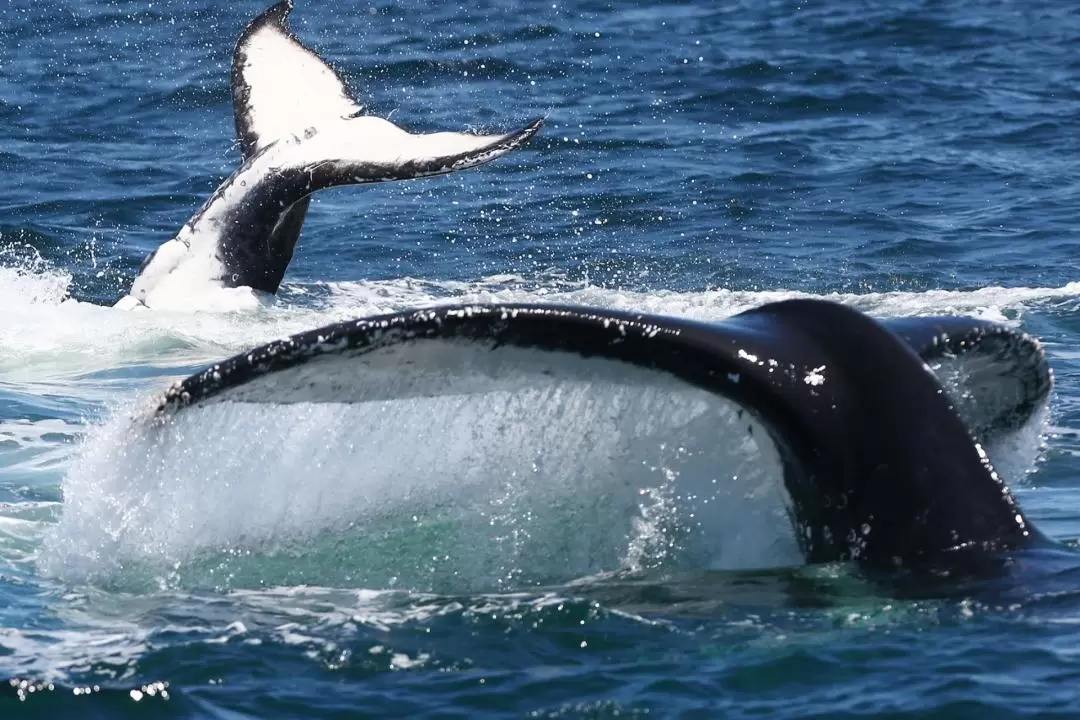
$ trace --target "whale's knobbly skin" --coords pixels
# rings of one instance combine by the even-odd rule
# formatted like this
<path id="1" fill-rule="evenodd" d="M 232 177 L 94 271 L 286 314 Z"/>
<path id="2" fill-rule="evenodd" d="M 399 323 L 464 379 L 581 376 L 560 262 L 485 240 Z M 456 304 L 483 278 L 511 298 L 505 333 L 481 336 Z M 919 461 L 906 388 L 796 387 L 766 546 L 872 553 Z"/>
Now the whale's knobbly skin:
<path id="1" fill-rule="evenodd" d="M 409 179 L 445 174 L 483 164 L 522 146 L 540 129 L 542 118 L 515 132 L 490 136 L 448 131 L 415 135 L 386 120 L 368 115 L 350 96 L 343 80 L 321 57 L 300 43 L 285 25 L 293 0 L 284 0 L 251 21 L 236 45 L 231 81 L 237 132 L 244 155 L 243 165 L 225 181 L 178 233 L 148 257 L 128 293 L 115 306 L 188 309 L 206 302 L 207 296 L 234 297 L 230 306 L 276 292 L 292 257 L 312 192 L 329 187 Z"/>

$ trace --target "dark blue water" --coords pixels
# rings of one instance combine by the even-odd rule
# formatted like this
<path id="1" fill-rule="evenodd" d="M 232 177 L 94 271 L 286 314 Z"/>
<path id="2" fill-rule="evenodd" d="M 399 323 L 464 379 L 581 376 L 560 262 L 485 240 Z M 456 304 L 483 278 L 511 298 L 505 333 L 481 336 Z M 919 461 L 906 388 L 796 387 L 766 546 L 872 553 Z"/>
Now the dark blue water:
<path id="1" fill-rule="evenodd" d="M 332 321 L 450 299 L 559 300 L 716 320 L 776 298 L 826 296 L 878 315 L 964 313 L 1011 323 L 1044 340 L 1058 381 L 1048 420 L 1016 443 L 1011 481 L 1031 519 L 1066 543 L 1080 539 L 1080 286 L 1074 265 L 1080 193 L 1079 7 L 1060 0 L 830 2 L 498 3 L 300 3 L 292 27 L 338 67 L 370 111 L 413 129 L 507 129 L 547 114 L 545 130 L 528 147 L 481 169 L 439 179 L 329 191 L 317 197 L 278 302 L 251 313 L 127 313 L 107 308 L 126 290 L 145 254 L 170 237 L 238 163 L 227 80 L 233 43 L 262 3 L 8 1 L 0 9 L 0 303 L 0 676 L 0 717 L 827 717 L 1072 717 L 1080 699 L 1080 577 L 1070 572 L 1007 589 L 941 599 L 892 598 L 842 566 L 749 570 L 758 556 L 732 557 L 729 569 L 669 568 L 663 562 L 579 565 L 558 553 L 605 539 L 604 528 L 569 522 L 513 534 L 546 508 L 520 501 L 469 543 L 400 509 L 400 520 L 340 542 L 292 536 L 281 516 L 318 528 L 342 492 L 314 470 L 302 477 L 235 477 L 226 488 L 178 480 L 162 487 L 139 484 L 138 457 L 126 455 L 123 417 L 175 379 L 253 344 Z M 224 435 L 205 449 L 210 461 L 258 453 L 250 438 Z M 753 533 L 736 504 L 720 521 Z M 215 552 L 193 551 L 213 531 Z M 290 508 L 276 500 L 301 488 Z"/>

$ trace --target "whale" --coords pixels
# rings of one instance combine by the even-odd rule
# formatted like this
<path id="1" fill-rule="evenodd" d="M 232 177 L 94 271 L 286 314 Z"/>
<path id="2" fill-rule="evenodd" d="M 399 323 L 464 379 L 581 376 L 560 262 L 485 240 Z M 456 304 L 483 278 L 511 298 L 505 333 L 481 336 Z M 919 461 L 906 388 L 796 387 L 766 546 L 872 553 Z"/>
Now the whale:
<path id="1" fill-rule="evenodd" d="M 275 294 L 293 257 L 312 194 L 326 188 L 438 176 L 482 165 L 523 146 L 542 127 L 543 117 L 518 130 L 499 134 L 456 132 L 412 133 L 387 120 L 369 115 L 350 93 L 344 80 L 328 63 L 296 37 L 286 24 L 294 2 L 283 0 L 250 21 L 235 46 L 231 75 L 235 126 L 243 158 L 242 163 L 173 237 L 147 256 L 128 292 L 115 307 L 184 309 L 209 296 L 229 297 L 230 307 Z"/>
<path id="2" fill-rule="evenodd" d="M 171 386 L 154 406 L 149 423 L 165 428 L 189 411 L 221 404 L 357 403 L 485 392 L 495 387 L 510 388 L 578 373 L 593 379 L 620 376 L 659 388 L 688 387 L 731 402 L 756 423 L 779 459 L 793 533 L 807 563 L 850 562 L 869 574 L 958 572 L 975 567 L 1003 567 L 1009 554 L 1057 547 L 1026 516 L 990 457 L 998 439 L 1031 423 L 1048 401 L 1054 379 L 1041 344 L 1023 332 L 989 321 L 960 317 L 872 318 L 851 307 L 818 298 L 773 302 L 715 323 L 581 306 L 538 304 L 462 304 L 427 307 L 332 324 L 260 346 L 215 364 Z M 740 442 L 719 434 L 709 442 Z M 941 376 L 952 373 L 954 386 L 947 387 Z"/>

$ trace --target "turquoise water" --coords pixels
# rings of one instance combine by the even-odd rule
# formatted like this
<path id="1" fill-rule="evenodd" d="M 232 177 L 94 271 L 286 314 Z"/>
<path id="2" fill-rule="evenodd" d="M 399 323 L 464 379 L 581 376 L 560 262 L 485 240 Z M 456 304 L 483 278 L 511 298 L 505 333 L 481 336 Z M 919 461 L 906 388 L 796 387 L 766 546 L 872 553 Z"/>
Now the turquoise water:
<path id="1" fill-rule="evenodd" d="M 309 470 L 258 465 L 272 448 L 292 447 L 250 416 L 230 428 L 208 424 L 201 454 L 181 456 L 145 448 L 127 419 L 173 380 L 255 344 L 335 320 L 460 299 L 576 302 L 716 320 L 776 298 L 826 296 L 876 315 L 967 314 L 1007 322 L 1044 340 L 1058 382 L 1047 419 L 1018 440 L 1004 460 L 1025 512 L 1047 533 L 1070 544 L 1080 539 L 1080 283 L 1075 272 L 1080 9 L 1059 0 L 963 2 L 519 3 L 301 3 L 292 16 L 295 32 L 334 62 L 372 112 L 417 129 L 505 129 L 546 113 L 547 126 L 527 148 L 479 170 L 425 181 L 329 191 L 316 198 L 280 299 L 260 311 L 230 314 L 124 313 L 106 307 L 125 291 L 146 253 L 171 236 L 238 161 L 227 81 L 233 43 L 261 3 L 9 1 L 0 8 L 0 172 L 0 669 L 0 717 L 742 717 L 1002 717 L 1074 715 L 1080 674 L 1080 573 L 1069 567 L 1012 586 L 938 598 L 891 597 L 842 566 L 801 567 L 786 553 L 782 529 L 759 522 L 745 484 L 707 519 L 729 541 L 720 563 L 667 551 L 686 540 L 663 522 L 663 496 L 627 500 L 606 484 L 581 484 L 621 425 L 600 434 L 604 394 L 510 418 L 527 429 L 511 434 L 495 406 L 407 408 L 414 433 L 379 439 L 364 467 L 343 467 L 326 430 L 374 423 L 363 415 L 299 417 L 292 443 Z M 550 484 L 526 486 L 474 470 L 468 448 L 501 447 L 511 458 L 531 428 L 561 431 Z M 366 494 L 367 472 L 407 461 L 423 471 L 429 496 Z M 750 454 L 731 474 L 766 478 L 769 463 Z M 627 528 L 612 496 L 642 512 Z"/>

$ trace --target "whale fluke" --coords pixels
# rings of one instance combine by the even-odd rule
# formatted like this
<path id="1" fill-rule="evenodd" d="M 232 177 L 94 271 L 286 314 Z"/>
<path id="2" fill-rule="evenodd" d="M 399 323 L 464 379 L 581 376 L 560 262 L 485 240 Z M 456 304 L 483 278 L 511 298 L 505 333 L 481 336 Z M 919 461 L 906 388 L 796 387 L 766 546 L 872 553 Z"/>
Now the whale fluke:
<path id="1" fill-rule="evenodd" d="M 617 376 L 620 367 L 636 367 L 657 375 L 656 387 L 669 387 L 671 378 L 729 400 L 761 422 L 780 458 L 797 537 L 807 562 L 853 561 L 870 570 L 919 567 L 1038 546 L 1048 542 L 1030 523 L 994 468 L 980 438 L 1027 420 L 1050 391 L 1050 373 L 1041 347 L 1029 337 L 999 325 L 967 318 L 913 318 L 896 321 L 897 332 L 849 307 L 817 300 L 792 300 L 766 305 L 715 324 L 583 307 L 536 305 L 476 305 L 435 307 L 335 324 L 257 348 L 215 365 L 169 389 L 157 410 L 160 419 L 211 403 L 356 403 L 441 394 L 465 395 L 495 388 L 509 392 L 505 378 L 556 377 L 576 365 L 558 358 L 603 360 L 593 371 Z M 1007 387 L 994 409 L 971 427 L 927 364 L 945 357 L 972 364 L 971 383 Z M 527 356 L 536 367 L 514 372 Z"/>
<path id="2" fill-rule="evenodd" d="M 232 74 L 234 114 L 244 162 L 175 236 L 147 258 L 129 293 L 117 306 L 190 307 L 193 297 L 217 289 L 241 288 L 264 293 L 276 293 L 291 259 L 305 217 L 309 195 L 318 190 L 336 186 L 418 178 L 450 173 L 489 162 L 525 144 L 541 128 L 542 118 L 513 133 L 483 135 L 460 132 L 411 133 L 382 118 L 363 115 L 362 107 L 351 98 L 341 77 L 315 53 L 300 43 L 285 25 L 292 2 L 285 0 L 268 9 L 249 24 L 236 46 Z"/>
<path id="3" fill-rule="evenodd" d="M 286 23 L 293 6 L 292 0 L 284 0 L 269 8 L 249 23 L 236 44 L 233 57 L 231 84 L 236 131 L 244 156 L 248 157 L 278 139 L 330 121 L 360 115 L 364 109 L 351 96 L 344 80 L 327 62 L 306 46 L 291 32 Z"/>

